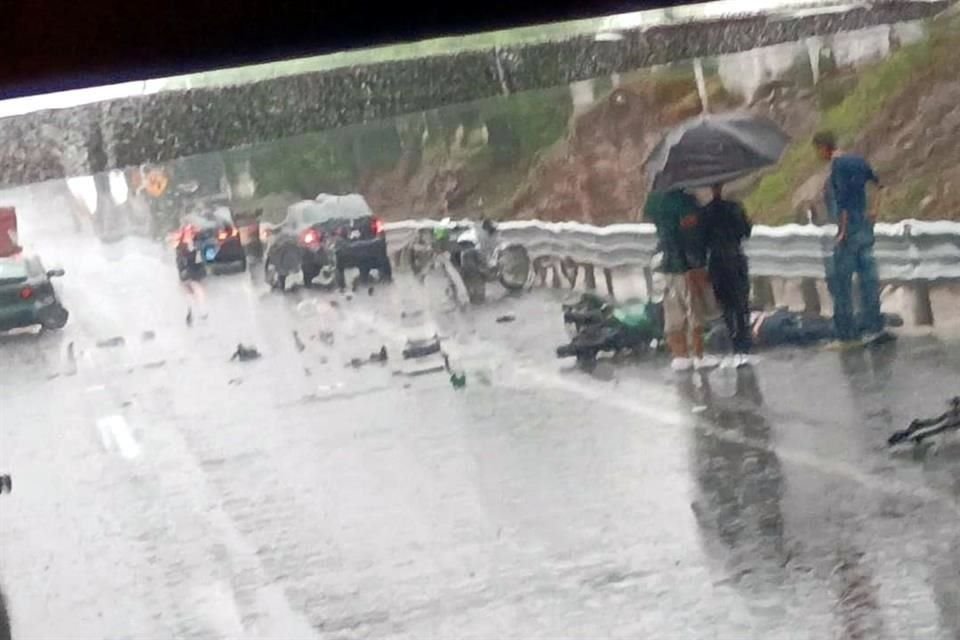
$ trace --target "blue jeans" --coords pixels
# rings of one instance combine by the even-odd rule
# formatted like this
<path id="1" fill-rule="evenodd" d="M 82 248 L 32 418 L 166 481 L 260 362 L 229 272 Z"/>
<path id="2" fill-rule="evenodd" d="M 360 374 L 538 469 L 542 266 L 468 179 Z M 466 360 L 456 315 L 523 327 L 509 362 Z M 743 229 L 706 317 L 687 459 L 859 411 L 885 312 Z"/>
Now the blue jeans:
<path id="1" fill-rule="evenodd" d="M 879 332 L 885 327 L 880 308 L 878 271 L 874 256 L 872 239 L 859 238 L 854 233 L 842 244 L 835 247 L 832 259 L 827 260 L 827 284 L 833 299 L 834 309 L 834 322 L 837 338 L 841 340 L 852 340 L 858 338 L 861 329 L 868 333 Z M 852 282 L 854 273 L 859 276 L 862 318 L 860 323 L 855 322 L 853 311 L 852 290 Z"/>

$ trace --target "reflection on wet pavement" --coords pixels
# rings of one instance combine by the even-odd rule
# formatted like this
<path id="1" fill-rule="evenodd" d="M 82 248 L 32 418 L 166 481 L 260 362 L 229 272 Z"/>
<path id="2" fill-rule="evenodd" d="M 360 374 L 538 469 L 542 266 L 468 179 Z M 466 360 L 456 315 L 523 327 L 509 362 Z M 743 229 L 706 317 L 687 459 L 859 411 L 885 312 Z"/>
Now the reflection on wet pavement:
<path id="1" fill-rule="evenodd" d="M 960 344 L 947 339 L 909 338 L 866 352 L 839 354 L 812 349 L 765 352 L 754 367 L 677 377 L 660 361 L 606 362 L 590 375 L 570 369 L 553 355 L 564 334 L 555 291 L 500 298 L 467 315 L 446 310 L 442 293 L 403 278 L 356 298 L 305 290 L 271 296 L 257 271 L 209 279 L 189 291 L 177 282 L 170 255 L 135 240 L 106 250 L 90 239 L 53 231 L 41 243 L 65 265 L 64 297 L 73 315 L 64 333 L 2 338 L 0 469 L 15 476 L 16 490 L 0 503 L 0 577 L 13 614 L 16 637 L 577 638 L 907 638 L 953 640 L 960 637 L 960 451 L 955 433 L 922 448 L 887 449 L 886 437 L 916 416 L 933 415 L 960 389 Z M 453 390 L 446 374 L 398 375 L 405 341 L 437 335 L 468 384 Z M 244 362 L 229 360 L 239 343 L 255 345 L 262 357 Z M 389 359 L 351 368 L 350 360 L 378 353 L 385 346 Z M 125 341 L 100 349 L 96 343 L 119 336 Z"/>

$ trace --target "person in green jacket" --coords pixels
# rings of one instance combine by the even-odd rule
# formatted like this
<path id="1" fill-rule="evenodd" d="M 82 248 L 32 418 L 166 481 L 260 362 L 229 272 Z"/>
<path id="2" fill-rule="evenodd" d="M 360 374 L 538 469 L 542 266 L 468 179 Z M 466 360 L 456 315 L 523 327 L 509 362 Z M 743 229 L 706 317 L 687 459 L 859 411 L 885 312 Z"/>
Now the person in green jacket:
<path id="1" fill-rule="evenodd" d="M 704 328 L 709 305 L 710 285 L 706 267 L 706 246 L 704 240 L 704 229 L 700 205 L 696 198 L 682 189 L 665 192 L 654 192 L 649 195 L 644 208 L 645 217 L 655 225 L 662 254 L 660 269 L 665 276 L 666 288 L 664 296 L 665 336 L 673 357 L 671 367 L 678 371 L 715 366 L 713 359 L 704 356 Z"/>

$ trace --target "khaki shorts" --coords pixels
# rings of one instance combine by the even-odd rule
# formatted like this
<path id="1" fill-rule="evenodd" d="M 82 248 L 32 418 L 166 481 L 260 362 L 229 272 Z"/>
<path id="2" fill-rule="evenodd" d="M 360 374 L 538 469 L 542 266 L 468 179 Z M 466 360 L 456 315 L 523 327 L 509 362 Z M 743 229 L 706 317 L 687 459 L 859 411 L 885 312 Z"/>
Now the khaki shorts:
<path id="1" fill-rule="evenodd" d="M 665 333 L 669 334 L 681 332 L 702 330 L 716 305 L 713 296 L 708 275 L 706 269 L 695 269 L 682 274 L 664 274 L 666 287 L 663 301 L 665 321 Z"/>

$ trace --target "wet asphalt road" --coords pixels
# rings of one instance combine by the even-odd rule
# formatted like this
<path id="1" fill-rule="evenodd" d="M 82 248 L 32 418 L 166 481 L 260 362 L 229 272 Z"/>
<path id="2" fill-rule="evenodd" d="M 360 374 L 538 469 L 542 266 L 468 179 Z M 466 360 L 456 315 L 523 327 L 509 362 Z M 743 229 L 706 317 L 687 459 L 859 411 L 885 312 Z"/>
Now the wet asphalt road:
<path id="1" fill-rule="evenodd" d="M 72 232 L 69 220 L 31 218 L 25 209 L 22 236 L 68 274 L 59 284 L 72 317 L 63 333 L 0 339 L 0 471 L 14 475 L 14 492 L 0 498 L 0 578 L 10 603 L 15 638 L 594 638 L 904 638 L 952 640 L 960 637 L 960 435 L 947 436 L 934 448 L 890 453 L 885 438 L 912 418 L 938 413 L 960 380 L 960 344 L 914 337 L 869 353 L 846 355 L 813 350 L 767 353 L 754 369 L 677 377 L 660 362 L 605 364 L 589 376 L 552 357 L 564 334 L 554 291 L 498 300 L 469 315 L 445 312 L 441 293 L 407 279 L 352 296 L 310 291 L 271 295 L 255 272 L 210 278 L 191 291 L 178 282 L 169 252 L 136 239 L 109 246 Z M 397 376 L 403 339 L 436 331 L 445 337 L 455 365 L 467 372 L 467 388 L 454 391 L 445 375 Z M 239 341 L 255 344 L 263 357 L 244 363 L 228 360 Z M 384 346 L 391 358 L 385 365 L 347 366 Z M 97 347 L 97 342 L 118 336 L 125 345 Z M 496 323 L 507 312 L 516 322 Z"/>

